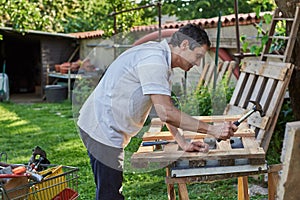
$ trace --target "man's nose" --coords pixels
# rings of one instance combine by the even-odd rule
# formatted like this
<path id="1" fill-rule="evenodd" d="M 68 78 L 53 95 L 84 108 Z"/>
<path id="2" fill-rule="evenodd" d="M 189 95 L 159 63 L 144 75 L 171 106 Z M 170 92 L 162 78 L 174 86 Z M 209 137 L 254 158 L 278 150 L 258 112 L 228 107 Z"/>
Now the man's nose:
<path id="1" fill-rule="evenodd" d="M 201 60 L 202 59 L 197 59 L 195 63 L 194 61 L 194 65 L 199 66 L 200 66 Z"/>

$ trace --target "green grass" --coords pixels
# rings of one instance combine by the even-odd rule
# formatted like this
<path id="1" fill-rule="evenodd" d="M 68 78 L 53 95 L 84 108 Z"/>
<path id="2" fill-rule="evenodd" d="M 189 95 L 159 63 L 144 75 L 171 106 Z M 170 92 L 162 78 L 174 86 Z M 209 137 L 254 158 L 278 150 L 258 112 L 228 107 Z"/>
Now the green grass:
<path id="1" fill-rule="evenodd" d="M 85 149 L 77 131 L 73 117 L 71 104 L 68 101 L 60 104 L 43 103 L 33 104 L 0 103 L 0 152 L 6 152 L 8 155 L 8 163 L 27 163 L 32 154 L 32 150 L 35 146 L 39 146 L 47 152 L 47 158 L 54 164 L 58 164 L 79 167 L 79 192 L 81 199 L 87 200 L 94 199 L 94 183 L 92 173 L 89 164 L 89 159 Z M 128 200 L 163 200 L 167 199 L 167 191 L 164 177 L 165 173 L 165 169 L 159 169 L 155 171 L 146 173 L 138 173 L 130 172 L 124 174 L 124 183 L 123 190 L 124 194 Z M 227 199 L 237 199 L 236 179 L 229 179 L 231 180 L 220 181 L 204 184 L 189 184 L 188 188 L 190 199 L 208 199 L 212 200 Z M 134 152 L 140 140 L 138 138 L 134 138 L 126 150 Z M 261 199 L 265 196 L 255 196 L 250 199 Z M 254 183 L 260 183 L 260 181 L 250 180 Z"/>

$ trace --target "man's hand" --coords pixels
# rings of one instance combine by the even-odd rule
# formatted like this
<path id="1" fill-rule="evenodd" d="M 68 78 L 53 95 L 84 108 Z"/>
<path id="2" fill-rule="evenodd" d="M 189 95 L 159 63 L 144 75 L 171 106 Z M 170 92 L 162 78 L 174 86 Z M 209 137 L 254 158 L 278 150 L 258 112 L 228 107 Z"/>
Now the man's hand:
<path id="1" fill-rule="evenodd" d="M 228 139 L 233 136 L 234 136 L 234 132 L 239 128 L 237 126 L 230 122 L 224 122 L 223 124 L 211 125 L 210 125 L 208 129 L 207 134 L 214 136 L 215 138 L 224 140 Z"/>
<path id="2" fill-rule="evenodd" d="M 204 153 L 208 152 L 209 148 L 209 145 L 203 142 L 197 141 L 193 142 L 186 142 L 184 146 L 182 147 L 181 147 L 184 151 L 189 152 L 196 152 L 194 151 L 200 152 L 204 152 Z"/>

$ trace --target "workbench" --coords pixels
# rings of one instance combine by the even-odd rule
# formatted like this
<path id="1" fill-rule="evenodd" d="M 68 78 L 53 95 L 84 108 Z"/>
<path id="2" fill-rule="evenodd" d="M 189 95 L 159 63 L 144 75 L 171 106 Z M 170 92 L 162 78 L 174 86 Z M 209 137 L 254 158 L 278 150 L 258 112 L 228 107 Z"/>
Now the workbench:
<path id="1" fill-rule="evenodd" d="M 166 168 L 166 181 L 168 193 L 168 199 L 172 200 L 176 199 L 175 189 L 174 184 L 178 184 L 178 190 L 180 199 L 189 199 L 186 184 L 193 183 L 220 180 L 236 177 L 240 177 L 239 180 L 244 187 L 238 188 L 238 193 L 239 199 L 248 199 L 241 197 L 248 194 L 248 186 L 243 184 L 243 179 L 250 175 L 265 173 L 269 170 L 265 160 L 265 150 L 259 146 L 255 139 L 255 134 L 253 130 L 247 127 L 247 123 L 240 124 L 238 131 L 234 133 L 234 138 L 239 138 L 243 146 L 238 148 L 233 147 L 232 140 L 217 141 L 214 149 L 210 149 L 208 153 L 196 152 L 184 152 L 178 145 L 169 131 L 162 131 L 163 124 L 158 118 L 154 118 L 151 122 L 150 128 L 143 136 L 143 142 L 148 142 L 167 141 L 168 143 L 163 145 L 159 144 L 158 145 L 146 146 L 141 145 L 137 151 L 131 156 L 131 163 L 134 168 L 146 168 L 152 165 L 158 166 L 162 168 Z M 237 115 L 235 116 L 194 117 L 206 122 L 214 121 L 214 123 L 218 123 L 226 121 L 235 121 L 241 117 Z M 204 134 L 187 131 L 182 131 L 184 138 L 193 141 L 202 140 L 210 136 Z"/>

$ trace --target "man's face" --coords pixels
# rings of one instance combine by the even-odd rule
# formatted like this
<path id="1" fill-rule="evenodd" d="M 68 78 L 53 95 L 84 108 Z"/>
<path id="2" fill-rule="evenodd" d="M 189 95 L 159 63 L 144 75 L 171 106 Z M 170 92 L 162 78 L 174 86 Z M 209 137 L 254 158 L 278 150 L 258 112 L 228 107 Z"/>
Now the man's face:
<path id="1" fill-rule="evenodd" d="M 200 66 L 201 59 L 204 57 L 208 49 L 208 47 L 207 45 L 203 45 L 199 47 L 197 47 L 192 50 L 190 49 L 188 45 L 184 48 L 181 48 L 180 58 L 178 62 L 179 62 L 177 66 L 184 70 L 185 71 L 189 71 L 194 65 Z"/>

